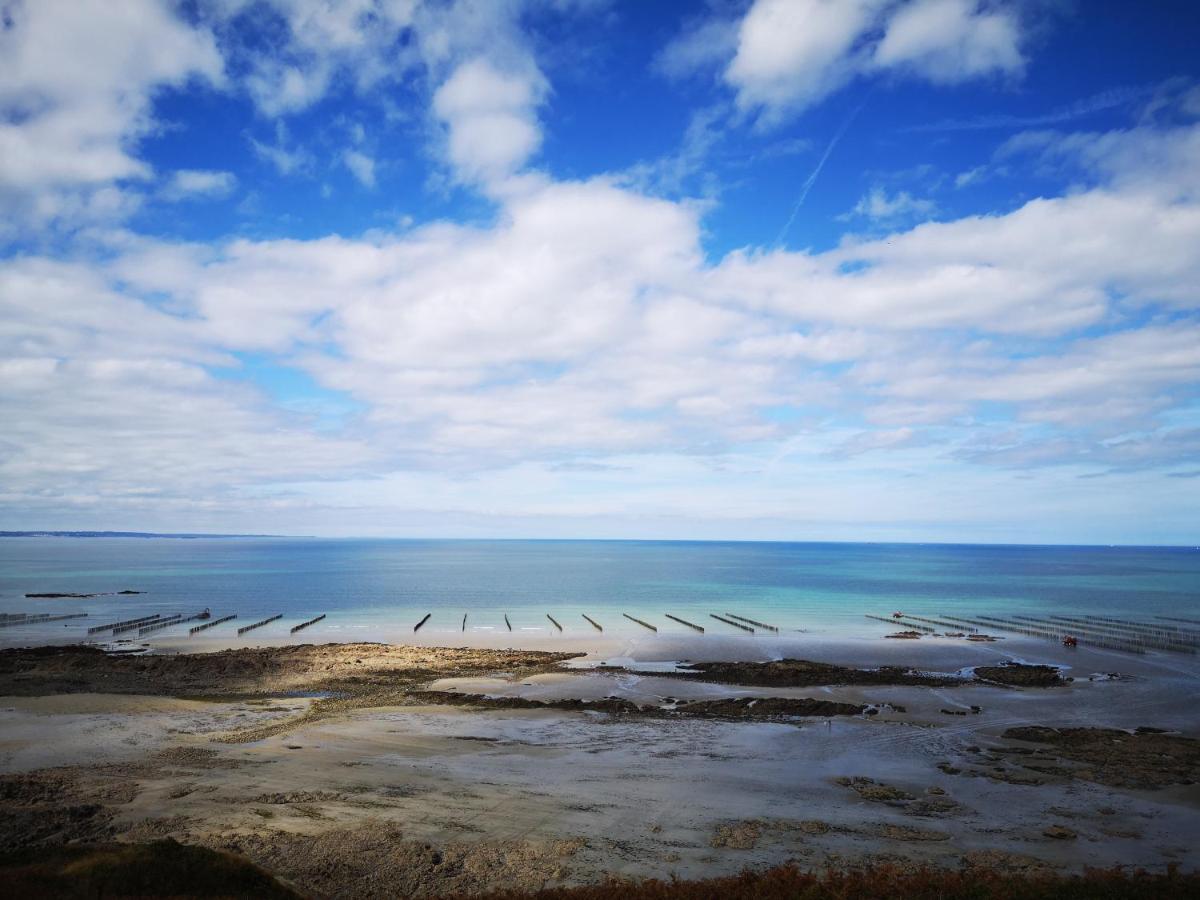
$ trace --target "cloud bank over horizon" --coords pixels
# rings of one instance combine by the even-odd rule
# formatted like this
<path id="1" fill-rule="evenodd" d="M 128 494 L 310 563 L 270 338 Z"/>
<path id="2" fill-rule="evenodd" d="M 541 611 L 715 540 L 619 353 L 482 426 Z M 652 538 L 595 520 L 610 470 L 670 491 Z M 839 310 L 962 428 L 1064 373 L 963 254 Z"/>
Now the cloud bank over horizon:
<path id="1" fill-rule="evenodd" d="M 759 0 L 654 10 L 603 0 L 352 0 L 216 0 L 113 3 L 5 2 L 0 42 L 0 301 L 1 527 L 386 535 L 1195 543 L 1200 486 L 1200 69 L 1167 19 L 1080 23 L 1050 4 L 960 0 Z M 1079 33 L 1089 27 L 1091 44 L 1157 59 L 1158 78 L 1085 65 Z M 1078 63 L 1069 84 L 1053 73 Z"/>

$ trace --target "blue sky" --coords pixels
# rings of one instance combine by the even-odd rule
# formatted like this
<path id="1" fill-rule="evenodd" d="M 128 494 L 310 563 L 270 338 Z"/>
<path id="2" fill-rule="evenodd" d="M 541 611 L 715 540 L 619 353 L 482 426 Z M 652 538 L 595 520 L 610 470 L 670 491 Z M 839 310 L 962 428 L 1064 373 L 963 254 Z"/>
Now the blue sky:
<path id="1" fill-rule="evenodd" d="M 754 0 L 643 4 L 598 0 L 192 0 L 0 2 L 0 403 L 0 526 L 376 535 L 1196 543 L 1200 485 L 1200 73 L 1194 50 L 1200 19 L 1196 5 L 965 0 Z"/>

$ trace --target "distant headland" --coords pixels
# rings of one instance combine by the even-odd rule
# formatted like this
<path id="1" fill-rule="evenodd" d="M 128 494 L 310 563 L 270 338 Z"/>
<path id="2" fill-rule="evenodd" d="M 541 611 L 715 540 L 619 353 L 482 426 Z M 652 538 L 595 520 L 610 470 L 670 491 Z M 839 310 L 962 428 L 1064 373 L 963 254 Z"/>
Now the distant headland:
<path id="1" fill-rule="evenodd" d="M 9 537 L 57 537 L 80 538 L 169 538 L 173 539 L 254 538 L 269 538 L 296 537 L 267 534 L 229 534 L 207 533 L 164 533 L 121 531 L 53 531 L 39 530 L 37 531 L 0 531 L 0 538 Z"/>

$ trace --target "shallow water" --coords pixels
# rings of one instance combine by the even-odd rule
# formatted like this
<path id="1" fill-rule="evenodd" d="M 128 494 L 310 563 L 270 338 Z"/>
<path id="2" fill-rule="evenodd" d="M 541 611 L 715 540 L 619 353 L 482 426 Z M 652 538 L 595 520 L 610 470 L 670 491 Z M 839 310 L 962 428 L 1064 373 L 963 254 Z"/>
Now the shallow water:
<path id="1" fill-rule="evenodd" d="M 647 620 L 665 635 L 690 630 L 664 617 L 668 612 L 707 628 L 709 634 L 739 634 L 709 615 L 733 612 L 791 631 L 836 635 L 884 633 L 888 626 L 862 618 L 899 609 L 918 614 L 1078 613 L 1146 618 L 1158 615 L 1200 618 L 1200 550 L 1193 548 L 1133 548 L 801 543 L 558 541 L 462 541 L 273 539 L 0 538 L 0 612 L 87 612 L 89 618 L 0 629 L 0 646 L 81 639 L 90 625 L 155 613 L 193 612 L 208 606 L 216 617 L 237 612 L 238 620 L 205 632 L 206 639 L 232 634 L 234 628 L 281 612 L 285 618 L 245 636 L 262 642 L 288 638 L 288 627 L 325 612 L 329 619 L 296 635 L 296 641 L 393 639 L 431 612 L 421 637 L 446 642 L 465 628 L 470 636 L 507 635 L 506 613 L 516 641 L 559 635 L 547 614 L 561 623 L 568 639 L 597 635 L 583 613 L 599 621 L 608 636 L 651 634 L 621 613 Z M 145 594 L 54 600 L 25 599 L 25 592 L 114 592 L 126 588 Z M 185 625 L 155 633 L 155 640 L 187 634 Z"/>

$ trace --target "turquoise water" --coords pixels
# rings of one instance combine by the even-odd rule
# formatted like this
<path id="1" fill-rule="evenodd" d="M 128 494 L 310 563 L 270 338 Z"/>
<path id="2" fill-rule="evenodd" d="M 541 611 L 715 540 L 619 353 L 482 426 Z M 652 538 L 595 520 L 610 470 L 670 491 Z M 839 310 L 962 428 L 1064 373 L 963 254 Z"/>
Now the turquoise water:
<path id="1" fill-rule="evenodd" d="M 468 614 L 468 630 L 503 629 L 506 612 L 515 630 L 547 631 L 549 612 L 573 634 L 592 631 L 580 614 L 589 613 L 611 632 L 640 630 L 620 613 L 634 614 L 666 629 L 682 629 L 663 617 L 667 612 L 710 626 L 709 613 L 734 612 L 787 629 L 862 631 L 863 613 L 1033 613 L 1062 612 L 1122 616 L 1178 615 L 1200 619 L 1200 551 L 1193 548 L 1126 548 L 875 544 L 565 541 L 463 541 L 264 539 L 0 538 L 0 612 L 87 612 L 90 619 L 0 630 L 0 643 L 9 644 L 80 635 L 89 623 L 210 607 L 216 616 L 237 612 L 241 624 L 281 612 L 285 619 L 262 630 L 263 635 L 285 633 L 287 626 L 325 612 L 330 619 L 303 634 L 308 640 L 371 636 L 373 629 L 408 628 L 429 612 L 428 632 L 460 631 L 463 613 Z M 25 592 L 104 592 L 129 588 L 146 594 L 78 600 L 29 600 Z"/>

